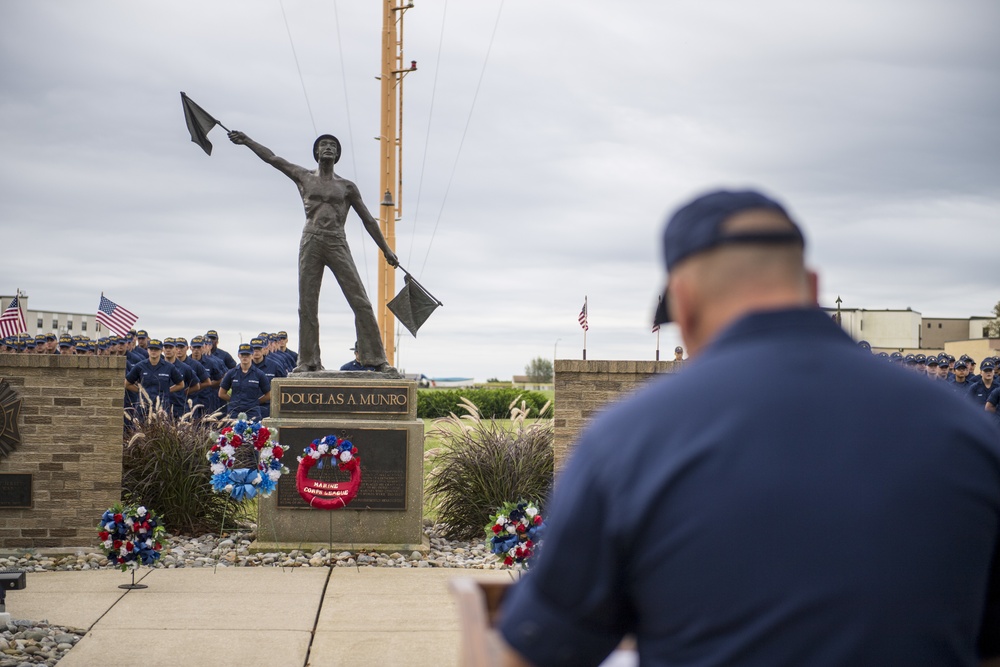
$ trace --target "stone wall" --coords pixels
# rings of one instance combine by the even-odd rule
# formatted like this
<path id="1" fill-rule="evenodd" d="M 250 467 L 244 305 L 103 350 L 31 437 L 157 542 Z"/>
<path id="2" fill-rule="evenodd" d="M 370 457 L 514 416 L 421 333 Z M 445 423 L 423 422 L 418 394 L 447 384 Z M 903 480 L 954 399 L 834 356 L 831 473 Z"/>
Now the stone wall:
<path id="1" fill-rule="evenodd" d="M 660 361 L 555 360 L 555 374 L 554 453 L 556 471 L 561 470 L 581 430 L 600 409 L 629 393 L 658 373 L 669 373 L 678 371 L 684 362 Z"/>
<path id="2" fill-rule="evenodd" d="M 95 527 L 103 511 L 119 500 L 121 496 L 124 358 L 46 355 L 0 354 L 0 377 L 6 380 L 22 399 L 19 422 L 21 443 L 9 457 L 0 457 L 0 473 L 30 473 L 32 477 L 32 509 L 0 508 L 0 549 L 96 546 Z"/>

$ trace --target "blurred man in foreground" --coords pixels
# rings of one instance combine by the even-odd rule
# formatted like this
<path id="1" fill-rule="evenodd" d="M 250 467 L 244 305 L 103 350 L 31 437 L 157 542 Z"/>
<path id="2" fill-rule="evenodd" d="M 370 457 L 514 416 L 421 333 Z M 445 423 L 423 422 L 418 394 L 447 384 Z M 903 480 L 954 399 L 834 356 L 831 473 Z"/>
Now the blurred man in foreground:
<path id="1" fill-rule="evenodd" d="M 515 586 L 502 610 L 501 634 L 511 647 L 508 664 L 597 665 L 628 634 L 635 634 L 641 665 L 974 665 L 1000 654 L 1000 573 L 997 562 L 1000 515 L 1000 447 L 986 417 L 940 383 L 916 383 L 904 369 L 879 363 L 862 350 L 817 306 L 817 276 L 804 267 L 804 237 L 781 205 L 760 193 L 718 191 L 699 197 L 673 214 L 663 236 L 667 271 L 666 312 L 678 325 L 690 359 L 682 372 L 655 382 L 597 418 L 585 432 L 557 484 L 547 514 L 549 530 L 531 573 Z M 727 377 L 726 392 L 720 396 L 718 377 Z"/>

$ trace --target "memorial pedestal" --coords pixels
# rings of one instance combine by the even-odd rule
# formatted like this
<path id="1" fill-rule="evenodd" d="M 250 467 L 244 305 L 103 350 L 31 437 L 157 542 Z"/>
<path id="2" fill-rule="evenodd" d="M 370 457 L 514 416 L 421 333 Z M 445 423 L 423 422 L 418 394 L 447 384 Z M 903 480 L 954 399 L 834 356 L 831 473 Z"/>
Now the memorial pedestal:
<path id="1" fill-rule="evenodd" d="M 398 379 L 386 379 L 364 373 L 322 373 L 277 378 L 272 381 L 272 416 L 264 422 L 287 453 L 282 457 L 291 472 L 282 476 L 273 495 L 259 500 L 258 539 L 250 546 L 252 552 L 327 548 L 332 550 L 429 551 L 429 545 L 423 534 L 423 422 L 416 417 L 416 382 Z M 350 441 L 358 448 L 362 474 L 359 493 L 345 508 L 333 510 L 315 509 L 299 496 L 296 486 L 297 458 L 311 441 L 331 434 Z M 309 470 L 309 478 L 331 482 L 345 481 L 350 477 L 325 458 L 323 468 Z"/>

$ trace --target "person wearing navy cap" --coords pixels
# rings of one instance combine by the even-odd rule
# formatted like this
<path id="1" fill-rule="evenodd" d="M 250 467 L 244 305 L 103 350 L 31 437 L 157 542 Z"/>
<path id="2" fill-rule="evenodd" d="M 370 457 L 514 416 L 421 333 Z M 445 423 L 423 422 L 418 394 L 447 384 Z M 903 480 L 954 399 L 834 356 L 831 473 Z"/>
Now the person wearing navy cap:
<path id="1" fill-rule="evenodd" d="M 241 413 L 245 413 L 250 421 L 259 421 L 261 417 L 261 404 L 270 401 L 270 382 L 263 372 L 253 366 L 252 359 L 252 349 L 250 344 L 243 343 L 238 348 L 239 366 L 228 371 L 221 381 L 219 392 L 220 399 L 227 402 L 226 410 L 229 417 L 235 418 Z"/>
<path id="2" fill-rule="evenodd" d="M 149 337 L 146 330 L 138 330 L 136 333 L 136 345 L 133 351 L 135 355 L 144 359 L 148 358 L 148 347 Z"/>
<path id="3" fill-rule="evenodd" d="M 214 359 L 204 353 L 204 337 L 196 336 L 191 339 L 191 355 L 190 359 L 201 363 L 207 373 L 208 379 L 201 381 L 196 403 L 202 407 L 203 414 L 212 414 L 218 409 L 219 405 L 218 391 L 221 381 L 227 370 L 221 360 Z"/>
<path id="4" fill-rule="evenodd" d="M 984 359 L 980 368 L 981 372 L 980 379 L 971 385 L 968 390 L 968 395 L 977 407 L 985 407 L 987 401 L 992 393 L 998 386 L 995 380 L 995 373 L 996 365 L 989 359 Z"/>
<path id="5" fill-rule="evenodd" d="M 251 339 L 252 361 L 254 367 L 261 371 L 270 382 L 276 377 L 287 377 L 287 372 L 276 361 L 271 359 L 271 355 L 265 355 L 264 352 L 267 346 L 264 339 L 260 337 Z M 262 419 L 270 417 L 270 399 L 266 403 L 262 403 L 260 407 L 260 418 Z"/>
<path id="6" fill-rule="evenodd" d="M 288 334 L 284 331 L 279 331 L 278 334 L 279 339 L 278 342 L 278 349 L 292 360 L 292 370 L 297 363 L 298 359 L 298 353 L 288 348 L 287 345 Z"/>
<path id="7" fill-rule="evenodd" d="M 204 336 L 205 344 L 205 353 L 221 360 L 228 371 L 235 368 L 237 364 L 232 355 L 222 349 L 218 348 L 218 335 L 217 331 L 213 329 L 208 331 Z"/>
<path id="8" fill-rule="evenodd" d="M 498 617 L 508 664 L 597 665 L 629 634 L 635 637 L 640 665 L 971 665 L 1000 655 L 1000 445 L 985 415 L 940 385 L 917 382 L 897 365 L 876 363 L 817 305 L 818 279 L 804 264 L 804 236 L 781 204 L 753 191 L 716 191 L 697 198 L 670 217 L 662 241 L 667 270 L 665 317 L 677 323 L 689 357 L 682 371 L 651 382 L 596 416 L 580 437 L 546 507 L 544 541 L 529 572 L 506 594 Z M 726 400 L 720 403 L 719 377 L 726 377 Z"/>
<path id="9" fill-rule="evenodd" d="M 209 374 L 205 366 L 199 361 L 188 355 L 188 349 L 187 340 L 182 337 L 175 337 L 175 345 L 176 363 L 185 365 L 191 369 L 195 382 L 186 389 L 187 398 L 195 412 L 195 416 L 200 417 L 205 413 L 205 406 L 201 399 L 202 391 L 209 379 Z"/>
<path id="10" fill-rule="evenodd" d="M 968 367 L 965 360 L 959 359 L 954 366 L 953 375 L 948 381 L 950 388 L 957 393 L 964 395 L 968 393 L 970 385 L 967 381 L 968 375 Z"/>
<path id="11" fill-rule="evenodd" d="M 183 377 L 177 367 L 162 358 L 163 343 L 156 339 L 149 339 L 147 346 L 148 358 L 134 366 L 125 378 L 125 389 L 138 393 L 142 387 L 149 399 L 149 405 L 144 401 L 140 401 L 136 408 L 136 416 L 140 421 L 144 419 L 148 407 L 155 406 L 158 402 L 164 410 L 171 411 L 171 395 L 183 391 L 184 387 Z"/>
<path id="12" fill-rule="evenodd" d="M 354 347 L 350 348 L 354 353 L 354 358 L 353 360 L 342 365 L 339 370 L 342 371 L 375 371 L 377 368 L 370 366 L 364 366 L 360 361 L 357 344 L 356 342 Z"/>

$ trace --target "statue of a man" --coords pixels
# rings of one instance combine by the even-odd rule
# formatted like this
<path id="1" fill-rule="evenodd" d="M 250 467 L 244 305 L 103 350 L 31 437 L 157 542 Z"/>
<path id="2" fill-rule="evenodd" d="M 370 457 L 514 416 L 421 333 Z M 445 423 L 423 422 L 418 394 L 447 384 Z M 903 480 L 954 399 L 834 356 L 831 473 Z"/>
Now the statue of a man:
<path id="1" fill-rule="evenodd" d="M 353 208 L 391 266 L 398 266 L 398 261 L 381 232 L 378 224 L 366 207 L 355 184 L 334 173 L 334 166 L 341 156 L 341 145 L 337 138 L 328 134 L 321 135 L 314 143 L 313 154 L 319 165 L 315 171 L 290 163 L 239 131 L 232 131 L 227 134 L 233 143 L 248 146 L 257 156 L 289 177 L 298 187 L 304 205 L 306 220 L 299 248 L 299 336 L 298 365 L 292 372 L 323 371 L 320 358 L 318 308 L 320 289 L 325 267 L 330 267 L 355 315 L 357 351 L 361 364 L 383 372 L 395 371 L 387 361 L 373 310 L 355 265 L 346 239 L 345 224 L 349 210 Z"/>

